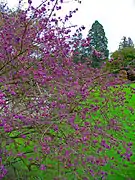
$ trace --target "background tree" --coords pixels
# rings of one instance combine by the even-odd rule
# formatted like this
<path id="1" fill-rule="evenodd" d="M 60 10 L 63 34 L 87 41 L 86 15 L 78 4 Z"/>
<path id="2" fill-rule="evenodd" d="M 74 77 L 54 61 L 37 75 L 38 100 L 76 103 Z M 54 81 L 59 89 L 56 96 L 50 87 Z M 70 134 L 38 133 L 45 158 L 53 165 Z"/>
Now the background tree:
<path id="1" fill-rule="evenodd" d="M 74 43 L 73 57 L 73 61 L 76 63 L 84 63 L 86 62 L 88 58 L 88 54 L 87 49 L 89 48 L 87 48 L 89 45 L 90 39 L 88 38 L 85 39 L 85 37 L 84 39 L 81 31 L 84 30 L 84 26 L 80 27 L 82 28 L 77 29 L 76 33 L 74 34 L 72 39 Z"/>
<path id="2" fill-rule="evenodd" d="M 122 49 L 120 49 L 112 53 L 111 58 L 106 64 L 106 70 L 110 71 L 109 72 L 117 75 L 120 71 L 120 70 L 124 69 L 122 70 L 130 70 L 134 68 L 135 66 L 135 48 L 131 47 L 126 47 Z M 130 75 L 131 77 L 131 72 Z M 132 78 L 127 78 L 130 79 Z"/>
<path id="3" fill-rule="evenodd" d="M 102 62 L 107 58 L 108 58 L 109 54 L 109 50 L 107 48 L 108 41 L 105 35 L 105 32 L 103 26 L 96 20 L 92 25 L 91 29 L 89 31 L 87 36 L 91 39 L 90 42 L 90 44 L 88 48 L 87 49 L 88 55 L 92 57 L 93 64 L 92 65 L 92 66 L 97 67 L 101 66 Z M 98 52 L 102 53 L 101 54 L 98 58 L 94 56 L 93 52 L 93 48 Z"/>
<path id="4" fill-rule="evenodd" d="M 81 50 L 82 52 L 81 47 L 82 34 L 78 29 L 75 34 L 73 36 L 72 40 L 73 40 L 75 44 L 73 56 L 74 58 L 74 62 L 77 63 L 81 61 L 81 57 L 82 53 Z"/>
<path id="5" fill-rule="evenodd" d="M 122 40 L 119 44 L 119 49 L 122 49 L 128 47 L 134 47 L 134 44 L 131 38 L 129 36 L 128 38 L 125 36 L 123 36 Z"/>

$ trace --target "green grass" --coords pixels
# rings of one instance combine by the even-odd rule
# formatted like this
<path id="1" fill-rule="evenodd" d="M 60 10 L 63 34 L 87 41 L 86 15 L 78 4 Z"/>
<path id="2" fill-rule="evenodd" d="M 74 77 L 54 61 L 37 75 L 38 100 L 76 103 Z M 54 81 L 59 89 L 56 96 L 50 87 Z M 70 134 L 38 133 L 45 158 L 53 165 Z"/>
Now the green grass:
<path id="1" fill-rule="evenodd" d="M 103 127 L 104 129 L 108 122 L 108 120 L 115 117 L 118 121 L 123 130 L 120 131 L 108 130 L 107 133 L 113 135 L 118 141 L 122 140 L 126 143 L 133 142 L 132 150 L 133 154 L 130 162 L 121 158 L 117 153 L 118 149 L 125 153 L 125 148 L 120 143 L 117 149 L 113 148 L 105 151 L 100 154 L 102 156 L 106 155 L 109 157 L 115 157 L 116 162 L 111 161 L 105 166 L 99 168 L 109 173 L 107 180 L 124 180 L 129 178 L 134 180 L 135 174 L 135 165 L 133 164 L 135 157 L 135 145 L 134 141 L 135 133 L 135 115 L 130 112 L 129 107 L 135 108 L 135 90 L 132 88 L 135 88 L 135 84 L 126 85 L 122 90 L 120 86 L 114 89 L 115 88 L 110 87 L 110 90 L 104 92 L 105 98 L 108 99 L 108 108 L 106 109 L 103 105 L 105 102 L 104 98 L 100 97 L 100 90 L 97 89 L 87 101 L 83 102 L 82 101 L 83 107 L 88 107 L 92 104 L 98 105 L 103 108 L 93 113 L 87 115 L 92 115 L 90 120 L 87 116 L 86 120 L 92 122 L 92 129 L 96 124 L 97 120 L 100 120 L 102 129 Z M 35 180 L 33 179 L 40 180 L 50 180 L 59 175 L 58 172 L 58 165 L 57 161 L 50 157 L 44 157 L 44 163 L 51 166 L 45 171 L 40 171 L 38 166 L 32 166 L 32 171 L 29 173 L 24 164 L 29 164 L 28 158 L 35 156 L 33 153 L 29 153 L 24 161 L 24 162 L 20 161 L 15 163 L 14 165 L 18 170 L 18 174 L 15 175 L 18 176 L 18 179 L 21 178 L 22 173 L 28 175 L 27 180 Z M 31 152 L 36 142 L 33 142 L 29 145 L 25 145 L 24 140 L 20 138 L 16 139 L 16 143 L 19 143 L 17 152 Z M 125 97 L 126 97 L 124 104 L 118 104 L 112 100 L 114 99 L 113 95 L 114 91 L 116 93 L 117 91 L 121 91 L 126 93 Z M 85 152 L 86 156 L 92 154 L 96 151 L 99 146 L 99 143 L 95 146 L 90 146 L 88 151 Z M 65 177 L 70 180 L 80 179 L 71 172 L 67 170 Z M 61 127 L 66 135 L 74 132 L 74 130 L 68 127 L 63 124 Z M 117 164 L 118 170 L 113 169 L 114 174 L 110 174 L 110 170 L 112 172 L 111 163 Z M 84 169 L 81 167 L 77 169 L 80 176 L 85 173 Z M 78 116 L 76 119 L 76 123 L 80 124 L 81 122 L 83 125 L 83 121 Z M 11 144 L 9 148 L 12 148 L 15 152 L 15 144 Z M 97 140 L 100 142 L 103 138 L 102 136 L 98 136 Z M 51 134 L 55 135 L 54 131 L 50 130 Z M 81 145 L 79 150 L 85 146 Z M 7 161 L 12 161 L 11 157 Z M 59 133 L 59 136 L 62 136 L 62 133 Z M 127 165 L 127 167 L 124 167 L 123 164 Z M 97 102 L 93 101 L 97 99 Z M 117 104 L 119 106 L 114 107 Z M 108 141 L 107 137 L 105 141 Z M 77 108 L 78 110 L 81 106 Z M 31 137 L 26 137 L 29 138 Z M 59 139 L 58 142 L 59 144 Z"/>

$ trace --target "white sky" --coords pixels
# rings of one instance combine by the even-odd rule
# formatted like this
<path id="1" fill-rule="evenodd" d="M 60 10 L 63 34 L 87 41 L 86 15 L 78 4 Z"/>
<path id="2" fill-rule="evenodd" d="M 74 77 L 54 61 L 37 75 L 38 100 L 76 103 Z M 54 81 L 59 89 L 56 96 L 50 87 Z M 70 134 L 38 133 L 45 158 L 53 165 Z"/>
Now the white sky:
<path id="1" fill-rule="evenodd" d="M 76 24 L 80 26 L 83 25 L 87 28 L 83 31 L 84 36 L 85 38 L 94 21 L 97 20 L 103 25 L 106 35 L 108 39 L 108 47 L 110 51 L 111 52 L 112 52 L 118 49 L 119 42 L 120 42 L 122 37 L 124 36 L 131 37 L 131 38 L 135 44 L 135 0 L 82 0 L 82 1 L 81 5 L 76 2 L 70 2 L 74 0 L 64 0 L 64 2 L 66 1 L 61 12 L 63 16 L 63 14 L 67 14 L 70 10 L 74 10 L 77 6 L 80 10 L 75 14 L 74 15 L 72 19 L 70 19 L 71 24 Z M 7 0 L 8 4 L 9 3 L 10 7 L 15 7 L 16 3 L 17 5 L 17 0 Z M 35 6 L 36 6 L 42 1 L 40 0 L 33 0 L 34 7 Z"/>

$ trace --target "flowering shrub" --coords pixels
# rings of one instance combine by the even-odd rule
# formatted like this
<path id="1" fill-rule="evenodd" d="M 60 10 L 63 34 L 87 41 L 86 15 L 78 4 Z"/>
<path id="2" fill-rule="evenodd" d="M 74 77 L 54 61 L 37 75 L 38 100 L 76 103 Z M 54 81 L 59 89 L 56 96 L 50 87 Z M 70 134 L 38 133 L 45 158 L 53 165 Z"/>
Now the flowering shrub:
<path id="1" fill-rule="evenodd" d="M 107 74 L 103 73 L 102 69 L 93 69 L 85 64 L 74 64 L 70 55 L 76 45 L 74 42 L 69 43 L 70 35 L 70 28 L 57 26 L 60 18 L 53 17 L 53 13 L 61 8 L 63 0 L 51 0 L 43 3 L 36 9 L 32 5 L 32 1 L 29 1 L 29 6 L 27 10 L 20 10 L 14 13 L 9 14 L 1 13 L 0 42 L 0 122 L 0 133 L 1 137 L 0 142 L 1 147 L 0 172 L 0 179 L 4 177 L 8 179 L 12 177 L 15 179 L 18 176 L 26 179 L 41 176 L 45 179 L 67 179 L 72 178 L 81 179 L 104 178 L 112 171 L 108 172 L 102 168 L 108 166 L 117 170 L 117 158 L 109 156 L 109 152 L 114 149 L 119 154 L 129 162 L 132 155 L 132 148 L 133 142 L 129 141 L 127 145 L 125 141 L 118 138 L 122 131 L 122 119 L 118 120 L 117 114 L 108 116 L 108 106 L 116 108 L 123 105 L 125 93 L 121 89 L 117 89 L 116 84 L 120 84 L 124 88 L 122 80 L 116 78 L 108 79 Z M 112 85 L 117 91 L 109 90 Z M 64 22 L 68 20 L 71 15 L 65 17 Z M 133 107 L 130 107 L 130 112 L 134 113 Z M 14 178 L 11 174 L 11 170 L 14 171 Z M 125 148 L 125 153 L 120 152 Z M 32 14 L 28 17 L 28 12 Z M 49 8 L 53 5 L 52 9 Z"/>

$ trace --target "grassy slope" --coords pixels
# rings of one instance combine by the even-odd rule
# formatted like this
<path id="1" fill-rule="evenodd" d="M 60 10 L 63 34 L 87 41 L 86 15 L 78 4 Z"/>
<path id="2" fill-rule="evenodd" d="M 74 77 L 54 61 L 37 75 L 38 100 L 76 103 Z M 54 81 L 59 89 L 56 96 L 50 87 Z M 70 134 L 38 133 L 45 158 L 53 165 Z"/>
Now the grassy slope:
<path id="1" fill-rule="evenodd" d="M 134 142 L 135 129 L 135 125 L 134 120 L 135 122 L 135 116 L 129 111 L 128 107 L 130 107 L 135 108 L 135 98 L 134 89 L 132 93 L 131 93 L 131 88 L 135 88 L 135 84 L 131 84 L 129 88 L 128 86 L 123 89 L 126 93 L 126 95 L 125 106 L 119 106 L 115 108 L 114 109 L 114 104 L 115 104 L 111 98 L 112 96 L 106 92 L 105 95 L 107 99 L 108 97 L 109 101 L 107 112 L 105 109 L 101 109 L 105 112 L 104 114 L 100 112 L 100 110 L 96 113 L 96 117 L 95 115 L 92 116 L 92 120 L 93 126 L 94 126 L 97 119 L 98 119 L 102 122 L 102 126 L 105 126 L 107 120 L 115 116 L 119 119 L 119 121 L 123 127 L 123 132 L 116 133 L 116 132 L 112 130 L 108 131 L 108 133 L 113 134 L 113 136 L 120 140 L 123 140 L 128 143 L 130 141 Z M 129 162 L 124 160 L 117 154 L 115 149 L 110 149 L 112 150 L 108 150 L 102 155 L 106 155 L 110 157 L 116 157 L 114 158 L 118 160 L 114 163 L 118 164 L 119 171 L 115 170 L 114 171 L 114 175 L 112 175 L 112 174 L 108 176 L 108 180 L 113 180 L 117 179 L 122 180 L 129 178 L 133 178 L 134 180 L 135 174 L 135 165 L 133 165 Z M 49 159 L 46 159 L 47 164 L 51 164 L 49 170 L 45 171 L 40 171 L 34 166 L 33 165 L 33 170 L 30 174 L 29 172 L 29 178 L 27 178 L 28 180 L 41 179 L 51 180 L 56 174 L 57 176 L 57 162 L 54 161 Z M 20 139 L 16 140 L 20 143 L 19 151 L 23 150 L 28 151 L 30 151 L 33 146 L 33 144 L 29 145 L 30 146 L 25 147 L 22 139 Z M 15 164 L 15 165 L 19 170 L 23 171 L 23 169 L 27 172 L 22 162 L 20 162 Z M 87 101 L 83 103 L 85 107 L 89 107 L 89 105 L 94 102 L 92 102 L 93 100 L 88 99 Z M 100 100 L 99 105 L 101 105 L 102 101 L 101 97 L 99 97 L 99 92 L 96 92 L 94 97 Z M 102 169 L 108 172 L 112 169 L 110 169 L 110 164 L 108 164 L 104 167 L 102 167 Z M 133 145 L 133 155 L 131 159 L 132 163 L 134 161 L 135 157 L 135 145 L 134 143 Z M 75 179 L 74 175 L 70 174 L 67 175 L 67 179 Z M 95 151 L 97 147 L 93 147 L 92 146 L 91 151 Z M 119 145 L 119 149 L 124 152 L 124 150 L 121 145 L 120 147 Z M 80 175 L 83 171 L 83 169 L 79 169 L 79 170 Z M 123 167 L 123 163 L 128 165 L 128 167 Z M 75 120 L 78 122 L 81 120 L 79 118 Z M 102 137 L 98 137 L 98 141 L 102 139 Z M 71 130 L 66 130 L 68 135 L 69 131 Z M 90 154 L 90 152 L 85 152 L 86 154 Z M 18 178 L 20 176 L 21 172 L 18 174 Z M 32 155 L 29 154 L 29 157 L 33 156 Z M 111 93 L 114 91 L 112 88 Z M 36 176 L 36 178 L 32 178 L 32 177 Z M 27 159 L 25 162 L 28 163 Z M 123 108 L 123 112 L 121 111 Z M 14 145 L 12 145 L 13 147 L 14 149 Z"/>

